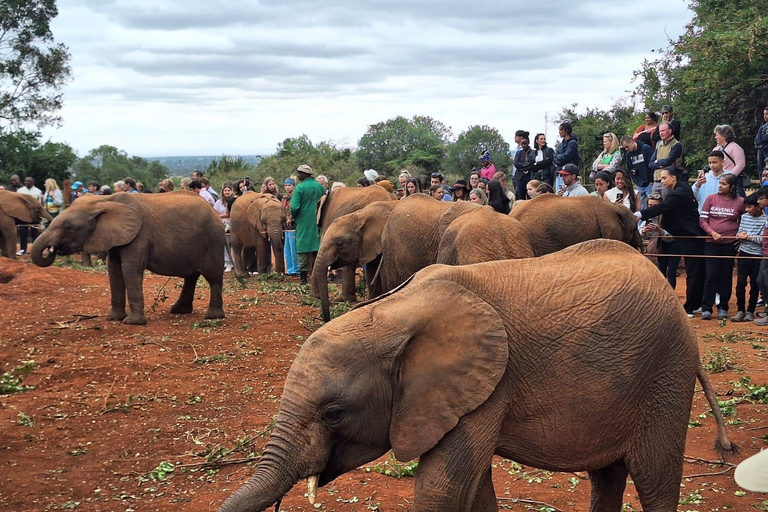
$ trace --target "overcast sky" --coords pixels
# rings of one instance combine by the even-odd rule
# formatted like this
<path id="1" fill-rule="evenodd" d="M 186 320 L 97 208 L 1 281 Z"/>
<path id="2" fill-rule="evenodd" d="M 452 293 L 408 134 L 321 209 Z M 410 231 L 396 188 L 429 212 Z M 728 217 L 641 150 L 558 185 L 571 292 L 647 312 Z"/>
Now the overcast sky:
<path id="1" fill-rule="evenodd" d="M 476 123 L 494 126 L 511 142 L 515 130 L 544 131 L 546 112 L 551 119 L 567 104 L 607 108 L 633 88 L 632 73 L 656 49 L 666 47 L 667 37 L 676 38 L 692 16 L 684 0 L 609 1 L 537 2 L 385 0 L 338 0 L 334 3 L 305 0 L 58 0 L 59 15 L 51 26 L 56 40 L 70 46 L 74 81 L 65 89 L 64 125 L 44 132 L 51 140 L 70 143 L 81 156 L 104 143 L 140 156 L 270 154 L 284 138 L 306 134 L 315 142 L 326 139 L 352 148 L 370 125 L 397 116 L 429 115 L 451 127 L 455 136 Z M 551 140 L 557 136 L 554 124 L 546 127 Z"/>

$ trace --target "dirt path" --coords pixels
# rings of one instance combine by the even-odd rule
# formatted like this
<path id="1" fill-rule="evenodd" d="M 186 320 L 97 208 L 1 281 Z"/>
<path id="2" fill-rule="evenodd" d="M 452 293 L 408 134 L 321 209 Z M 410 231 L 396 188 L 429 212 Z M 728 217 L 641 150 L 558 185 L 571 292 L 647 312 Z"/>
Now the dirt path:
<path id="1" fill-rule="evenodd" d="M 30 385 L 30 390 L 0 396 L 0 510 L 157 511 L 212 511 L 253 472 L 253 461 L 265 444 L 270 423 L 277 411 L 285 375 L 304 339 L 319 326 L 318 312 L 298 290 L 295 279 L 256 281 L 243 291 L 229 273 L 225 286 L 225 321 L 203 322 L 201 312 L 208 300 L 207 288 L 199 291 L 194 315 L 172 315 L 168 312 L 180 289 L 181 281 L 147 274 L 144 286 L 149 326 L 131 326 L 105 321 L 110 301 L 105 269 L 38 268 L 28 262 L 0 258 L 0 369 L 3 389 Z M 758 387 L 767 383 L 768 331 L 751 325 L 694 320 L 704 360 L 714 369 L 728 368 L 710 376 L 721 400 L 739 401 L 751 392 L 755 400 L 728 407 L 731 436 L 744 450 L 736 462 L 767 446 L 768 426 L 768 390 Z M 696 393 L 683 475 L 707 475 L 683 479 L 680 510 L 768 510 L 768 497 L 741 492 L 733 482 L 731 467 L 702 462 L 696 459 L 714 460 L 715 425 L 701 392 Z M 410 511 L 413 479 L 388 477 L 376 471 L 386 466 L 385 458 L 343 476 L 318 493 L 319 506 L 311 507 L 304 497 L 304 483 L 297 485 L 284 499 L 282 510 Z M 546 511 L 547 504 L 564 511 L 588 510 L 590 483 L 581 475 L 545 472 L 496 458 L 493 478 L 501 509 Z M 632 484 L 625 492 L 626 510 L 640 510 Z M 737 385 L 749 377 L 752 390 Z M 683 279 L 677 293 L 683 297 Z"/>

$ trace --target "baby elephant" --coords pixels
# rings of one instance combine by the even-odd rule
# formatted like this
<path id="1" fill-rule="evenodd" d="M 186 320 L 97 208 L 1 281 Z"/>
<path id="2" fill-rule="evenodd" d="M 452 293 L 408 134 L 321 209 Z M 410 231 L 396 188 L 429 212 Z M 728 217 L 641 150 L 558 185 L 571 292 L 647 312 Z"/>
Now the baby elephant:
<path id="1" fill-rule="evenodd" d="M 223 318 L 222 293 L 225 234 L 219 217 L 202 198 L 189 192 L 180 191 L 158 195 L 122 193 L 86 201 L 79 200 L 52 221 L 47 230 L 36 240 L 31 252 L 32 262 L 43 267 L 51 265 L 57 254 L 67 255 L 83 251 L 90 253 L 108 252 L 108 269 L 111 292 L 111 309 L 108 320 L 122 320 L 127 324 L 147 324 L 144 313 L 143 276 L 145 268 L 159 275 L 184 277 L 184 284 L 179 298 L 170 311 L 176 314 L 192 313 L 196 282 L 201 274 L 210 285 L 210 302 L 205 318 Z M 126 316 L 126 293 L 128 298 L 129 312 Z"/>
<path id="2" fill-rule="evenodd" d="M 721 413 L 700 362 L 697 343 L 679 299 L 655 267 L 645 257 L 625 243 L 595 239 L 543 257 L 454 266 L 431 265 L 396 289 L 330 322 L 314 332 L 304 344 L 289 371 L 274 429 L 253 477 L 221 506 L 220 512 L 263 511 L 281 498 L 300 479 L 309 478 L 311 499 L 319 486 L 392 450 L 400 461 L 420 458 L 412 510 L 422 512 L 490 512 L 498 509 L 490 468 L 494 454 L 550 471 L 589 471 L 592 486 L 591 511 L 620 512 L 627 478 L 631 476 L 644 511 L 672 511 L 677 509 L 687 431 L 696 380 L 700 380 L 718 426 L 718 445 L 723 453 L 736 451 L 727 436 Z M 435 319 L 457 317 L 473 319 L 458 329 L 435 329 Z M 596 280 L 596 267 L 613 279 Z"/>

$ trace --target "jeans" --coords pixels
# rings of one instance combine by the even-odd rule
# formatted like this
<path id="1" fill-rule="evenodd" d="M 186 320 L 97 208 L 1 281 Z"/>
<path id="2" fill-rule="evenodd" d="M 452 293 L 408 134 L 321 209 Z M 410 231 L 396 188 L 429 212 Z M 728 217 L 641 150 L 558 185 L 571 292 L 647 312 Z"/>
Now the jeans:
<path id="1" fill-rule="evenodd" d="M 736 253 L 736 246 L 732 243 L 719 244 L 710 242 L 705 242 L 705 254 L 708 256 L 717 256 L 714 258 L 706 258 L 706 277 L 704 283 L 704 291 L 702 301 L 702 311 L 707 311 L 712 312 L 716 294 L 720 294 L 720 309 L 727 311 L 730 298 L 732 293 L 734 257 Z"/>
<path id="2" fill-rule="evenodd" d="M 19 226 L 20 249 L 27 252 L 28 244 L 28 238 L 31 234 L 33 244 L 39 233 L 37 228 L 30 227 L 25 225 Z"/>
<path id="3" fill-rule="evenodd" d="M 650 182 L 647 186 L 643 187 L 637 186 L 637 188 L 640 194 L 641 200 L 641 208 L 643 209 L 647 208 L 647 196 L 652 193 L 653 186 L 653 182 Z"/>
<path id="4" fill-rule="evenodd" d="M 739 250 L 737 260 L 737 280 L 736 289 L 737 311 L 746 311 L 754 313 L 756 308 L 756 304 L 758 299 L 759 289 L 757 282 L 761 264 L 761 260 L 755 259 L 757 256 L 748 254 Z M 745 304 L 747 280 L 749 280 L 750 284 L 749 303 Z"/>

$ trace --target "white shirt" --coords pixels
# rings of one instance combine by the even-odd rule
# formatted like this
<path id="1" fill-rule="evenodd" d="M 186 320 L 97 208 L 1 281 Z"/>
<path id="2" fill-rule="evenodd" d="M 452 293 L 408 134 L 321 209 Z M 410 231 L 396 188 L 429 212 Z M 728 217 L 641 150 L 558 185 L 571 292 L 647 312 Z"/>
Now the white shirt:
<path id="1" fill-rule="evenodd" d="M 36 199 L 39 200 L 42 195 L 42 191 L 36 187 L 27 188 L 26 186 L 21 186 L 17 191 L 18 193 L 31 196 Z"/>

